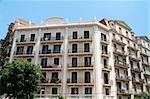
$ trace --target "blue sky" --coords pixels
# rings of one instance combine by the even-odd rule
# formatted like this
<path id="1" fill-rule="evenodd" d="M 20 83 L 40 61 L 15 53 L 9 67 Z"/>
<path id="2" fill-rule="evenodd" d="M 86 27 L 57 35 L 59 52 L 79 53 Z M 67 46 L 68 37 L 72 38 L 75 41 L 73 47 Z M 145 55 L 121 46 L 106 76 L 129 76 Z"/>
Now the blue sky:
<path id="1" fill-rule="evenodd" d="M 9 23 L 13 22 L 17 18 L 22 18 L 26 20 L 30 21 L 34 23 L 40 23 L 41 20 L 45 20 L 46 18 L 56 16 L 63 17 L 64 19 L 68 18 L 70 22 L 71 21 L 78 21 L 81 16 L 83 20 L 92 20 L 94 16 L 98 19 L 96 20 L 101 20 L 102 18 L 115 19 L 119 19 L 125 21 L 132 29 L 135 33 L 137 35 L 145 35 L 150 36 L 150 0 L 75 0 L 64 0 L 66 1 L 60 0 L 0 0 L 0 39 L 5 37 Z"/>

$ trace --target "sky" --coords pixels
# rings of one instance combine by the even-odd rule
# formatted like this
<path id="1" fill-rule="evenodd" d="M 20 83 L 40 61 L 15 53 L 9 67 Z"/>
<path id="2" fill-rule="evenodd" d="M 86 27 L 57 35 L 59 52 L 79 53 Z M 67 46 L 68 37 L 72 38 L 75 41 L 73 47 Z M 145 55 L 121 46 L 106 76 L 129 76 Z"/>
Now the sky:
<path id="1" fill-rule="evenodd" d="M 74 21 L 79 21 L 81 17 L 83 20 L 88 21 L 93 20 L 94 16 L 98 20 L 100 20 L 104 18 L 109 19 L 116 19 L 125 21 L 132 29 L 132 30 L 135 34 L 136 35 L 145 35 L 150 37 L 150 0 L 0 0 L 0 39 L 5 37 L 6 35 L 7 30 L 8 26 L 11 22 L 14 22 L 16 18 L 21 18 L 25 20 L 31 21 L 33 23 L 40 23 L 40 22 L 45 20 L 50 17 L 54 17 L 55 16 L 64 18 L 71 22 Z"/>

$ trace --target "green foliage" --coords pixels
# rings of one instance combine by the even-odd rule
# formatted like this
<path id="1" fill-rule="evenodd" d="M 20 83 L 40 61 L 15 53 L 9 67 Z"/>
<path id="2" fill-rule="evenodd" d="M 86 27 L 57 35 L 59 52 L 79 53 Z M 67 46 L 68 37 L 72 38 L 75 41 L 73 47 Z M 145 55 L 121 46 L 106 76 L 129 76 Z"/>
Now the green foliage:
<path id="1" fill-rule="evenodd" d="M 33 98 L 33 94 L 39 89 L 39 87 L 42 77 L 43 79 L 42 73 L 40 69 L 40 66 L 36 65 L 24 60 L 15 60 L 11 63 L 9 63 L 5 65 L 0 73 L 0 95 L 6 94 L 8 98 L 9 97 L 10 97 L 22 99 L 29 99 Z"/>
<path id="2" fill-rule="evenodd" d="M 148 93 L 144 92 L 134 97 L 134 99 L 150 99 L 150 93 Z"/>
<path id="3" fill-rule="evenodd" d="M 58 99 L 64 99 L 64 97 L 60 95 L 59 94 Z"/>

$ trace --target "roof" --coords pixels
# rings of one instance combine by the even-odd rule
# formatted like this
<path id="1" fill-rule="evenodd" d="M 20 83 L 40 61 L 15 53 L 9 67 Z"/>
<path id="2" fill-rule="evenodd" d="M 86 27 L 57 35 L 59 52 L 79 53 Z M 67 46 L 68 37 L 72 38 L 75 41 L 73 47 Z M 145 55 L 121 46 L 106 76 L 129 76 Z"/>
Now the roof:
<path id="1" fill-rule="evenodd" d="M 130 31 L 132 30 L 127 24 L 127 23 L 121 20 L 115 20 L 113 21 L 121 25 L 126 28 Z"/>
<path id="2" fill-rule="evenodd" d="M 136 36 L 139 37 L 141 39 L 146 40 L 144 41 L 150 42 L 150 39 L 146 36 Z"/>

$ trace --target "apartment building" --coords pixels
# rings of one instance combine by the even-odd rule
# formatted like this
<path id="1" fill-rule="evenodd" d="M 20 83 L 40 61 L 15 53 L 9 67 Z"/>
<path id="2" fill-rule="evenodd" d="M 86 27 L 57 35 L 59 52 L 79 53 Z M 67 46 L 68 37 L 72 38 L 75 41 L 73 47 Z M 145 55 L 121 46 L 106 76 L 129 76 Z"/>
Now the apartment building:
<path id="1" fill-rule="evenodd" d="M 8 61 L 10 62 L 14 59 L 21 58 L 25 59 L 35 64 L 39 64 L 43 73 L 46 78 L 42 80 L 41 87 L 41 91 L 39 95 L 43 97 L 52 97 L 55 99 L 58 95 L 62 95 L 69 99 L 132 99 L 141 92 L 145 91 L 150 93 L 150 40 L 146 37 L 135 36 L 131 29 L 124 21 L 116 20 L 111 20 L 103 19 L 100 21 L 96 21 L 95 19 L 91 21 L 67 22 L 64 21 L 63 18 L 56 17 L 52 17 L 39 24 L 33 24 L 29 21 L 27 25 L 22 25 L 18 22 L 15 27 L 13 31 L 13 41 L 11 47 L 11 51 L 10 56 Z"/>

